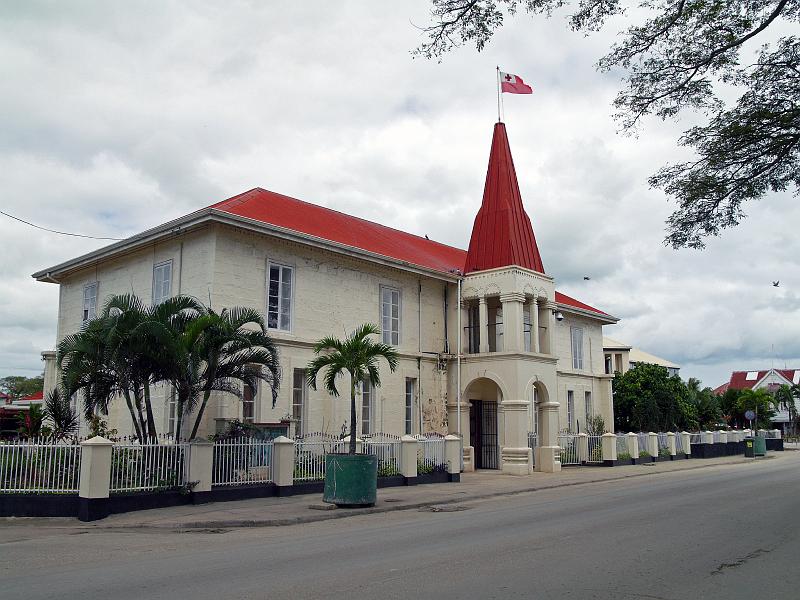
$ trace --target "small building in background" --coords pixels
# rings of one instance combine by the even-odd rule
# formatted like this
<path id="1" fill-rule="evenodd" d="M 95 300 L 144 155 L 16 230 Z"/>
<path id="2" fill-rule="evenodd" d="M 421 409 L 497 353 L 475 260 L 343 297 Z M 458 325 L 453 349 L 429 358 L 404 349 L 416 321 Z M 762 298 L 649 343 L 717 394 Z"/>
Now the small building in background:
<path id="1" fill-rule="evenodd" d="M 603 337 L 604 364 L 606 374 L 624 373 L 633 368 L 639 364 L 652 364 L 666 367 L 670 376 L 679 375 L 680 366 L 666 359 L 656 356 L 637 348 L 607 337 Z"/>
<path id="2" fill-rule="evenodd" d="M 776 369 L 772 368 L 764 370 L 733 371 L 728 382 L 722 384 L 714 390 L 715 394 L 722 395 L 729 389 L 743 390 L 750 389 L 756 390 L 763 389 L 773 394 L 783 385 L 790 386 L 800 384 L 800 369 Z M 785 432 L 791 428 L 791 418 L 788 406 L 782 404 L 777 411 L 773 423 Z"/>

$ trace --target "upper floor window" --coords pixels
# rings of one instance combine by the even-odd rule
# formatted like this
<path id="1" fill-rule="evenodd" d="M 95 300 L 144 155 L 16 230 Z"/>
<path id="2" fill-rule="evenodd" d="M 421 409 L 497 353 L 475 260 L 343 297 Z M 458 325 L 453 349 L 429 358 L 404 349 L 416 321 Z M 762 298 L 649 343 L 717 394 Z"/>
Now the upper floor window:
<path id="1" fill-rule="evenodd" d="M 268 328 L 286 331 L 291 331 L 292 285 L 293 287 L 293 268 L 288 266 L 269 263 L 268 271 L 268 286 L 267 319 Z"/>
<path id="2" fill-rule="evenodd" d="M 96 318 L 98 282 L 94 282 L 85 286 L 83 292 L 83 303 L 82 320 L 85 321 Z"/>
<path id="3" fill-rule="evenodd" d="M 374 402 L 374 388 L 369 381 L 364 381 L 362 384 L 362 403 L 361 426 L 361 435 L 370 435 L 373 433 L 372 426 Z"/>
<path id="4" fill-rule="evenodd" d="M 583 368 L 583 328 L 573 327 L 571 330 L 572 363 L 572 368 L 582 370 Z"/>
<path id="5" fill-rule="evenodd" d="M 384 343 L 388 344 L 397 345 L 400 343 L 400 316 L 401 312 L 400 297 L 400 292 L 397 288 L 383 287 L 380 288 L 381 302 L 382 337 Z"/>
<path id="6" fill-rule="evenodd" d="M 467 334 L 468 348 L 469 353 L 480 353 L 480 326 L 479 305 L 476 303 L 472 303 L 469 307 L 467 312 L 468 322 L 466 329 Z"/>
<path id="7" fill-rule="evenodd" d="M 157 305 L 168 299 L 171 295 L 172 267 L 172 260 L 170 260 L 154 265 L 153 270 L 153 276 L 152 299 L 153 305 Z"/>

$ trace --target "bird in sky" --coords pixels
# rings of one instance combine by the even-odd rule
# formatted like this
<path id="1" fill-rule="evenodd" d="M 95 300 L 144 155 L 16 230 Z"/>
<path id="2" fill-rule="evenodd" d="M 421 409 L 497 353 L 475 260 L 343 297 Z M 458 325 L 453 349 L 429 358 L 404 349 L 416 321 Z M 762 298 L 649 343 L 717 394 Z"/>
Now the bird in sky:
<path id="1" fill-rule="evenodd" d="M 775 287 L 779 287 L 780 282 L 779 280 L 777 281 L 773 281 L 772 284 Z"/>
<path id="2" fill-rule="evenodd" d="M 586 281 L 589 281 L 591 278 L 589 276 L 585 276 L 582 278 Z"/>

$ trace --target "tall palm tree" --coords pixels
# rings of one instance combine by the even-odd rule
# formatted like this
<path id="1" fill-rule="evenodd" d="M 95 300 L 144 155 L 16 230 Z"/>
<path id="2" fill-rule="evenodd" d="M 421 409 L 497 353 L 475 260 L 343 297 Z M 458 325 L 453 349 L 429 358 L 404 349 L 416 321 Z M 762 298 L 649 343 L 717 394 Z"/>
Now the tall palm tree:
<path id="1" fill-rule="evenodd" d="M 218 391 L 231 393 L 242 399 L 244 385 L 255 389 L 259 381 L 266 381 L 271 391 L 273 408 L 276 402 L 280 379 L 280 372 L 277 348 L 266 332 L 266 326 L 263 315 L 254 309 L 242 307 L 223 308 L 220 314 L 207 308 L 207 317 L 195 353 L 202 362 L 202 370 L 199 374 L 199 386 L 202 396 L 190 438 L 195 439 L 207 404 L 212 391 Z"/>
<path id="2" fill-rule="evenodd" d="M 324 368 L 324 385 L 327 392 L 336 398 L 340 395 L 336 385 L 337 378 L 347 373 L 350 378 L 350 431 L 349 454 L 356 454 L 356 388 L 367 380 L 373 387 L 379 387 L 381 382 L 378 364 L 380 358 L 384 358 L 393 373 L 398 365 L 398 355 L 393 346 L 372 341 L 368 336 L 380 334 L 380 330 L 373 324 L 362 324 L 343 341 L 333 337 L 325 337 L 315 344 L 314 351 L 317 356 L 307 367 L 307 383 L 315 391 L 317 376 Z"/>

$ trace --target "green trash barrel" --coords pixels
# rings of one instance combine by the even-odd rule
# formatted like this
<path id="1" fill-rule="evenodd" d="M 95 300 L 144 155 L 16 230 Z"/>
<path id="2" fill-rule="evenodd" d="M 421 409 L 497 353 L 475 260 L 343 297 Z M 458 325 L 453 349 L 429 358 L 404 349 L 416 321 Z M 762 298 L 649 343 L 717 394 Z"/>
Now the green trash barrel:
<path id="1" fill-rule="evenodd" d="M 746 437 L 744 441 L 745 445 L 745 457 L 754 458 L 755 456 L 755 445 L 754 438 L 750 437 Z"/>
<path id="2" fill-rule="evenodd" d="M 754 452 L 755 456 L 766 456 L 766 438 L 761 436 L 756 436 L 754 439 Z"/>

